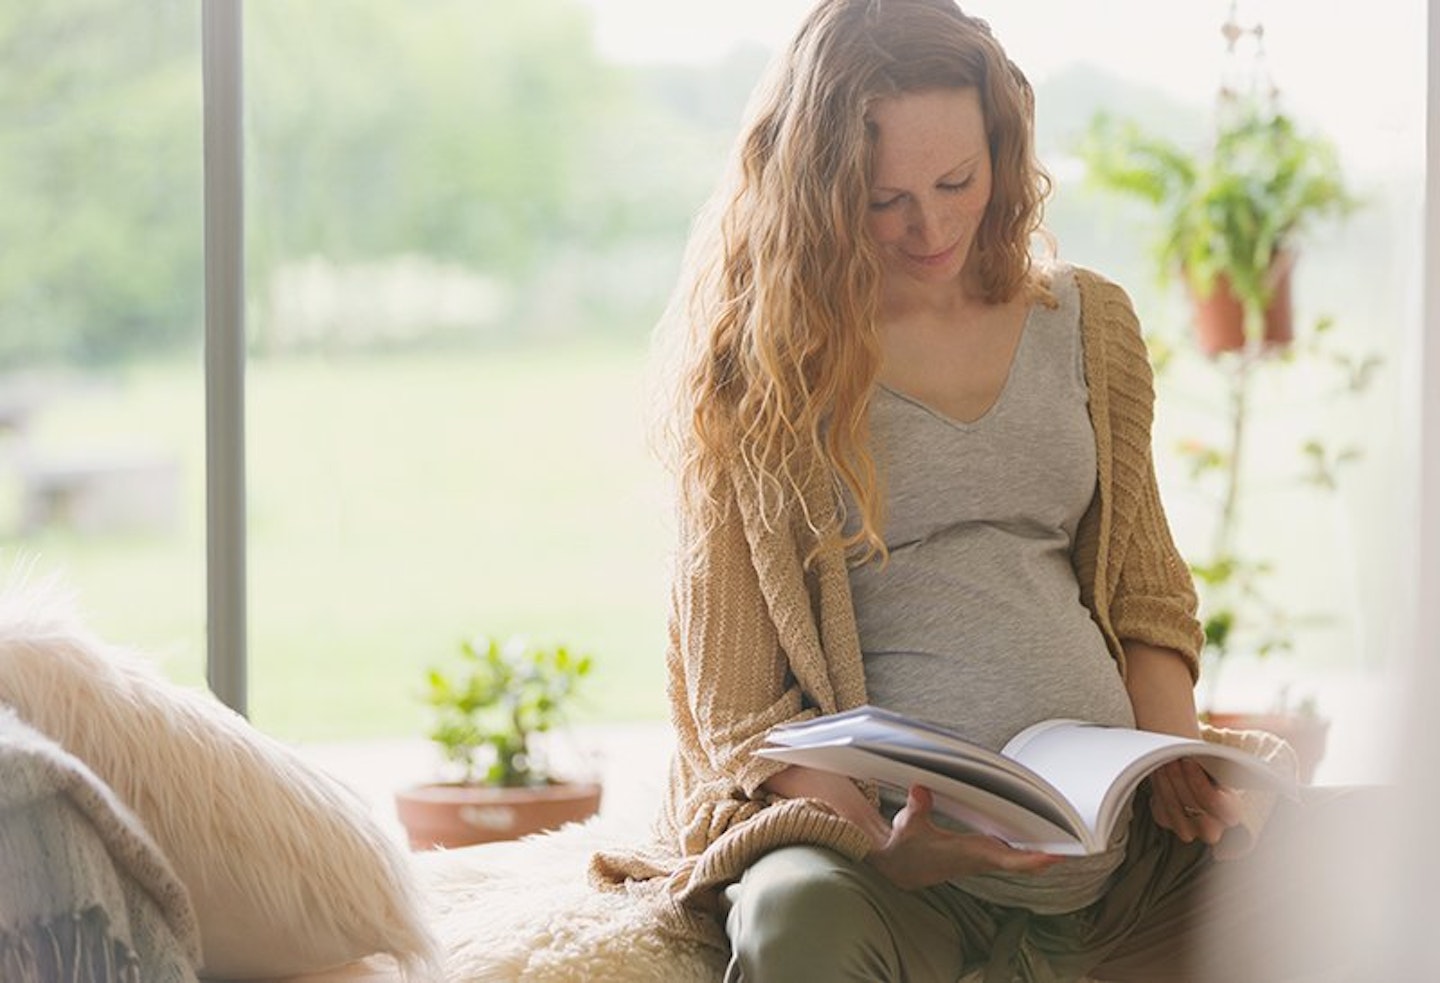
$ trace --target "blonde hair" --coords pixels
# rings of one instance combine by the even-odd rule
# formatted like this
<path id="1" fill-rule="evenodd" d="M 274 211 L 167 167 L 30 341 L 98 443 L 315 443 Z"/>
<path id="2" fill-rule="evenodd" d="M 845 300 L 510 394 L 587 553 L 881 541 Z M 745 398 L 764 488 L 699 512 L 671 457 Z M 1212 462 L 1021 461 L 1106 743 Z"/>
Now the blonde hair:
<path id="1" fill-rule="evenodd" d="M 861 522 L 844 544 L 867 558 L 885 553 L 880 531 L 883 511 L 875 464 L 867 447 L 869 399 L 881 352 L 876 326 L 881 280 L 881 260 L 866 231 L 872 135 L 867 112 L 877 100 L 926 89 L 976 87 L 981 97 L 993 166 L 992 198 L 977 232 L 972 260 L 977 283 L 989 303 L 1009 301 L 1031 283 L 1030 240 L 1039 228 L 1049 181 L 1033 156 L 1033 91 L 981 20 L 965 15 L 951 0 L 821 0 L 753 95 L 727 177 L 696 222 L 679 287 L 666 320 L 683 338 L 668 426 L 684 516 L 704 534 L 724 516 L 718 489 L 737 467 L 766 525 L 772 527 L 793 503 L 817 539 L 835 531 L 809 512 L 816 489 L 850 492 Z"/>

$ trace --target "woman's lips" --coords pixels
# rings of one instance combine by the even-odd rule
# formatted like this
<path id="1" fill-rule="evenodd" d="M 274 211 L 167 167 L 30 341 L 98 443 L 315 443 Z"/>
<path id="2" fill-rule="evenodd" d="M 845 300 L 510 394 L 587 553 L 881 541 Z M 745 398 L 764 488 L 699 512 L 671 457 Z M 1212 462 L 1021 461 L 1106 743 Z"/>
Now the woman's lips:
<path id="1" fill-rule="evenodd" d="M 944 265 L 955 253 L 958 244 L 952 244 L 951 246 L 937 253 L 926 255 L 918 255 L 906 252 L 907 259 L 921 266 L 932 267 Z"/>

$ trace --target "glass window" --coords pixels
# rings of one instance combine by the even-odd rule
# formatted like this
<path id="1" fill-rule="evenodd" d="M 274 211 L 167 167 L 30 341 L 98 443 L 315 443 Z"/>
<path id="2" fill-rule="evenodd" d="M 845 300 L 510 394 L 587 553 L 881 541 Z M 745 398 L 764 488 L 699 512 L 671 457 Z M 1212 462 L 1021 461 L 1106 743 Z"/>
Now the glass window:
<path id="1" fill-rule="evenodd" d="M 753 49 L 700 65 L 631 66 L 611 61 L 597 49 L 593 11 L 574 0 L 497 4 L 464 2 L 295 4 L 257 0 L 246 5 L 250 618 L 252 715 L 262 727 L 303 738 L 414 731 L 424 667 L 447 659 L 466 634 L 518 634 L 591 652 L 598 666 L 589 689 L 591 712 L 613 718 L 662 715 L 669 530 L 665 481 L 647 443 L 646 371 L 650 333 L 675 278 L 691 215 L 711 185 L 760 60 Z"/>
<path id="2" fill-rule="evenodd" d="M 165 0 L 140 6 L 113 0 L 60 0 L 54 3 L 13 5 L 0 20 L 0 241 L 6 244 L 0 259 L 0 556 L 35 579 L 54 574 L 77 596 L 84 616 L 99 632 L 156 653 L 172 676 L 197 683 L 205 678 L 202 321 L 201 99 L 198 4 Z"/>
<path id="3" fill-rule="evenodd" d="M 751 86 L 810 3 L 635 0 L 299 4 L 250 0 L 245 16 L 250 710 L 262 727 L 292 738 L 414 732 L 419 675 L 471 633 L 522 633 L 591 651 L 598 661 L 590 712 L 612 718 L 661 715 L 669 539 L 666 481 L 646 444 L 648 337 L 676 276 L 690 219 L 716 179 Z M 1 242 L 25 244 L 0 255 L 0 546 L 71 583 L 99 631 L 166 655 L 175 676 L 203 679 L 204 573 L 200 67 L 198 6 L 164 0 L 137 12 L 118 0 L 61 0 L 18 8 L 0 24 Z M 1296 117 L 1332 136 L 1364 205 L 1350 220 L 1312 235 L 1295 277 L 1301 321 L 1330 316 L 1347 351 L 1378 354 L 1383 379 L 1342 415 L 1303 373 L 1265 390 L 1254 481 L 1264 499 L 1246 534 L 1287 568 L 1282 601 L 1332 616 L 1301 625 L 1295 661 L 1318 671 L 1384 661 L 1403 594 L 1388 574 L 1404 547 L 1406 427 L 1400 375 L 1420 293 L 1418 222 L 1423 154 L 1424 12 L 1419 0 L 1384 0 L 1363 18 L 1326 17 L 1299 0 L 1233 4 L 1240 20 L 1265 24 L 1263 69 Z M 1237 70 L 1219 35 L 1231 4 L 1165 5 L 1134 0 L 1084 7 L 1043 0 L 975 0 L 965 8 L 987 19 L 1037 87 L 1039 152 L 1058 182 L 1048 219 L 1066 258 L 1100 269 L 1129 288 L 1152 335 L 1175 341 L 1186 331 L 1183 297 L 1154 277 L 1147 215 L 1094 194 L 1073 151 L 1084 125 L 1098 109 L 1158 122 L 1179 139 L 1204 140 L 1216 88 Z M 1203 548 L 1210 511 L 1174 446 L 1215 421 L 1214 390 L 1194 366 L 1162 380 L 1156 458 L 1177 538 L 1188 551 Z M 1339 493 L 1297 507 L 1282 453 L 1331 423 L 1365 444 Z"/>

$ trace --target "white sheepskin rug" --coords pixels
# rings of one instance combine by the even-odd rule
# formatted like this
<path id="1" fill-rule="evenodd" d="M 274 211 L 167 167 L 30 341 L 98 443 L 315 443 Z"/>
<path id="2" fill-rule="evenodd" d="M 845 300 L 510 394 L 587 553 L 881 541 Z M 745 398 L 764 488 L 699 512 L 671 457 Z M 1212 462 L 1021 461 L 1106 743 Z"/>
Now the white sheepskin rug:
<path id="1" fill-rule="evenodd" d="M 593 851 L 624 842 L 607 832 L 599 819 L 527 839 L 416 855 L 423 892 L 432 902 L 431 926 L 443 949 L 445 983 L 718 983 L 724 974 L 725 957 L 715 949 L 662 936 L 642 903 L 623 893 L 596 890 L 587 882 L 585 870 Z"/>

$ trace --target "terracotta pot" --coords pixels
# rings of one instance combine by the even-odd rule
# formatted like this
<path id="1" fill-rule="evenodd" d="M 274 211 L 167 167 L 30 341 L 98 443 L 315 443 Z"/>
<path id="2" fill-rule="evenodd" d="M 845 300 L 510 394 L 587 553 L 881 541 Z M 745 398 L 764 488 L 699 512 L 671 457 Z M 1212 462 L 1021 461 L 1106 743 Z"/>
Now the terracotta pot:
<path id="1" fill-rule="evenodd" d="M 1203 297 L 1191 290 L 1193 321 L 1197 342 L 1204 353 L 1212 357 L 1224 352 L 1239 350 L 1246 344 L 1244 308 L 1232 290 L 1229 277 L 1220 273 L 1215 279 L 1211 293 Z M 1293 340 L 1292 276 L 1295 260 L 1294 253 L 1284 252 L 1278 254 L 1269 274 L 1271 283 L 1271 301 L 1265 312 L 1262 344 L 1265 349 L 1283 348 Z"/>
<path id="2" fill-rule="evenodd" d="M 1209 711 L 1201 716 L 1209 724 L 1216 727 L 1241 730 L 1249 729 L 1266 731 L 1284 739 L 1295 749 L 1299 761 L 1300 779 L 1307 784 L 1312 781 L 1316 768 L 1325 755 L 1330 720 L 1311 715 L 1259 712 L 1237 712 Z"/>
<path id="3" fill-rule="evenodd" d="M 592 817 L 599 809 L 602 786 L 593 782 L 561 782 L 548 785 L 510 788 L 446 783 L 423 784 L 396 792 L 397 815 L 406 830 L 412 848 L 454 847 L 518 838 Z"/>

